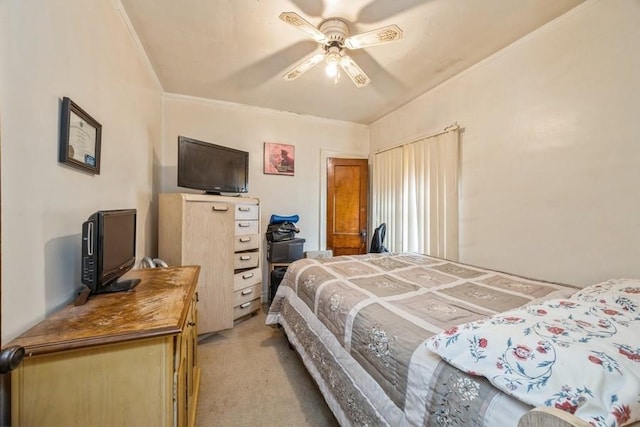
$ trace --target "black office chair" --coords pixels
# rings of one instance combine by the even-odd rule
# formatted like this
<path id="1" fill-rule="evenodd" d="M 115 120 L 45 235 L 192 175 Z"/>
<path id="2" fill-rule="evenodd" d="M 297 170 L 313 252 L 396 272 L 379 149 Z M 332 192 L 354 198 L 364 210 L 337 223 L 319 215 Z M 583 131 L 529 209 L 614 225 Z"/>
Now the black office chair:
<path id="1" fill-rule="evenodd" d="M 384 245 L 384 241 L 386 234 L 386 223 L 382 223 L 375 229 L 373 235 L 370 248 L 370 253 L 379 253 L 388 252 L 387 248 Z"/>

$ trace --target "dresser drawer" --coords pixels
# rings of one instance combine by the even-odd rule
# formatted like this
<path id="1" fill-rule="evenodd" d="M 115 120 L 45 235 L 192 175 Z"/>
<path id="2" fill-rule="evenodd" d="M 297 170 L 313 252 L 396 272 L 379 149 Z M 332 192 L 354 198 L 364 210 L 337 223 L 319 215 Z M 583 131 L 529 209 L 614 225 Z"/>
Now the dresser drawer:
<path id="1" fill-rule="evenodd" d="M 235 236 L 258 234 L 259 232 L 259 220 L 236 220 L 235 223 Z"/>
<path id="2" fill-rule="evenodd" d="M 258 233 L 253 235 L 239 235 L 241 236 L 236 235 L 235 240 L 234 251 L 237 252 L 251 250 L 259 248 L 261 243 L 261 237 Z"/>
<path id="3" fill-rule="evenodd" d="M 249 301 L 234 307 L 233 312 L 234 320 L 251 313 L 260 309 L 261 304 L 260 302 L 260 298 L 256 298 L 256 299 Z"/>
<path id="4" fill-rule="evenodd" d="M 234 274 L 234 291 L 240 290 L 257 283 L 261 283 L 261 272 L 260 268 L 255 268 L 251 270 L 247 270 Z"/>
<path id="5" fill-rule="evenodd" d="M 242 204 L 235 204 L 235 220 L 259 220 L 259 209 L 258 205 Z"/>
<path id="6" fill-rule="evenodd" d="M 256 284 L 240 290 L 234 292 L 234 306 L 238 306 L 242 305 L 242 304 L 260 297 L 261 289 L 261 283 Z"/>
<path id="7" fill-rule="evenodd" d="M 242 253 L 238 253 L 234 254 L 234 269 L 236 270 L 241 269 L 245 269 L 257 267 L 259 263 L 259 258 L 260 252 L 244 252 Z"/>

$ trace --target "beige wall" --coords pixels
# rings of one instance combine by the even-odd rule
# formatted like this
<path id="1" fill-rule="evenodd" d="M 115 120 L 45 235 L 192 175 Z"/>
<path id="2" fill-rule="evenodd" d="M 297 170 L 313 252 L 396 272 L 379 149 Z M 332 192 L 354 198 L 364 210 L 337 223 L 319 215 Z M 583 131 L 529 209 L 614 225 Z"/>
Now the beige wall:
<path id="1" fill-rule="evenodd" d="M 141 55 L 118 9 L 119 2 L 112 0 L 65 0 L 63 8 L 61 2 L 46 0 L 2 0 L 0 4 L 0 116 L 2 120 L 2 342 L 6 342 L 73 297 L 80 284 L 80 235 L 82 222 L 97 209 L 138 208 L 138 257 L 155 249 L 155 220 L 153 166 L 158 161 L 161 137 L 161 92 L 155 77 Z M 61 165 L 57 162 L 60 103 L 63 96 L 69 97 L 102 124 L 101 175 L 90 175 Z"/>
<path id="2" fill-rule="evenodd" d="M 640 277 L 640 117 L 640 2 L 633 0 L 608 1 L 600 0 L 588 2 L 373 124 L 370 131 L 371 152 L 440 130 L 454 122 L 462 125 L 461 164 L 460 261 L 544 279 L 586 285 L 611 277 Z"/>
<path id="3" fill-rule="evenodd" d="M 179 134 L 215 144 L 237 148 L 249 152 L 249 196 L 260 198 L 262 210 L 262 226 L 264 230 L 271 214 L 300 215 L 299 236 L 306 239 L 305 250 L 316 250 L 324 245 L 323 233 L 324 215 L 323 203 L 326 180 L 323 155 L 340 156 L 366 157 L 368 153 L 368 126 L 324 119 L 223 102 L 205 100 L 168 94 L 164 98 L 162 191 L 169 192 L 179 191 L 191 192 L 176 186 L 177 142 Z M 295 145 L 295 173 L 294 177 L 263 174 L 263 142 L 281 143 Z"/>

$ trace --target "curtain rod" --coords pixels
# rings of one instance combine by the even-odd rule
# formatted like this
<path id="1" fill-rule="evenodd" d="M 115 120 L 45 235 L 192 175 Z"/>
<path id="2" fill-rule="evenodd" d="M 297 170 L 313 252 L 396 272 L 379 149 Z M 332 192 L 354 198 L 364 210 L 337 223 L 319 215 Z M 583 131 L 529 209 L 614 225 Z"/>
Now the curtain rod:
<path id="1" fill-rule="evenodd" d="M 441 131 L 432 134 L 420 136 L 408 142 L 403 143 L 387 148 L 382 149 L 375 152 L 373 155 L 378 154 L 407 145 L 417 142 L 417 141 L 438 136 L 453 130 L 459 129 L 460 127 L 456 121 L 454 123 L 446 127 Z"/>

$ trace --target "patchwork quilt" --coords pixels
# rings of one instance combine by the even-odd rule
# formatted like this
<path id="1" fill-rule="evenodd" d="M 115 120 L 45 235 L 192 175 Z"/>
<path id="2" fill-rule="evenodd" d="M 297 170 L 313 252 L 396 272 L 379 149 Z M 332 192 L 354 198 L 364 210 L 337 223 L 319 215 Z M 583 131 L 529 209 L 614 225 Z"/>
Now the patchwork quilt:
<path id="1" fill-rule="evenodd" d="M 451 366 L 425 346 L 429 338 L 456 325 L 481 319 L 515 308 L 555 298 L 566 298 L 579 290 L 570 286 L 536 280 L 414 253 L 385 253 L 317 259 L 302 259 L 290 265 L 278 289 L 267 316 L 267 324 L 280 324 L 315 380 L 341 425 L 419 425 L 430 426 L 517 425 L 518 418 L 531 407 L 494 387 L 486 378 L 466 373 Z"/>

